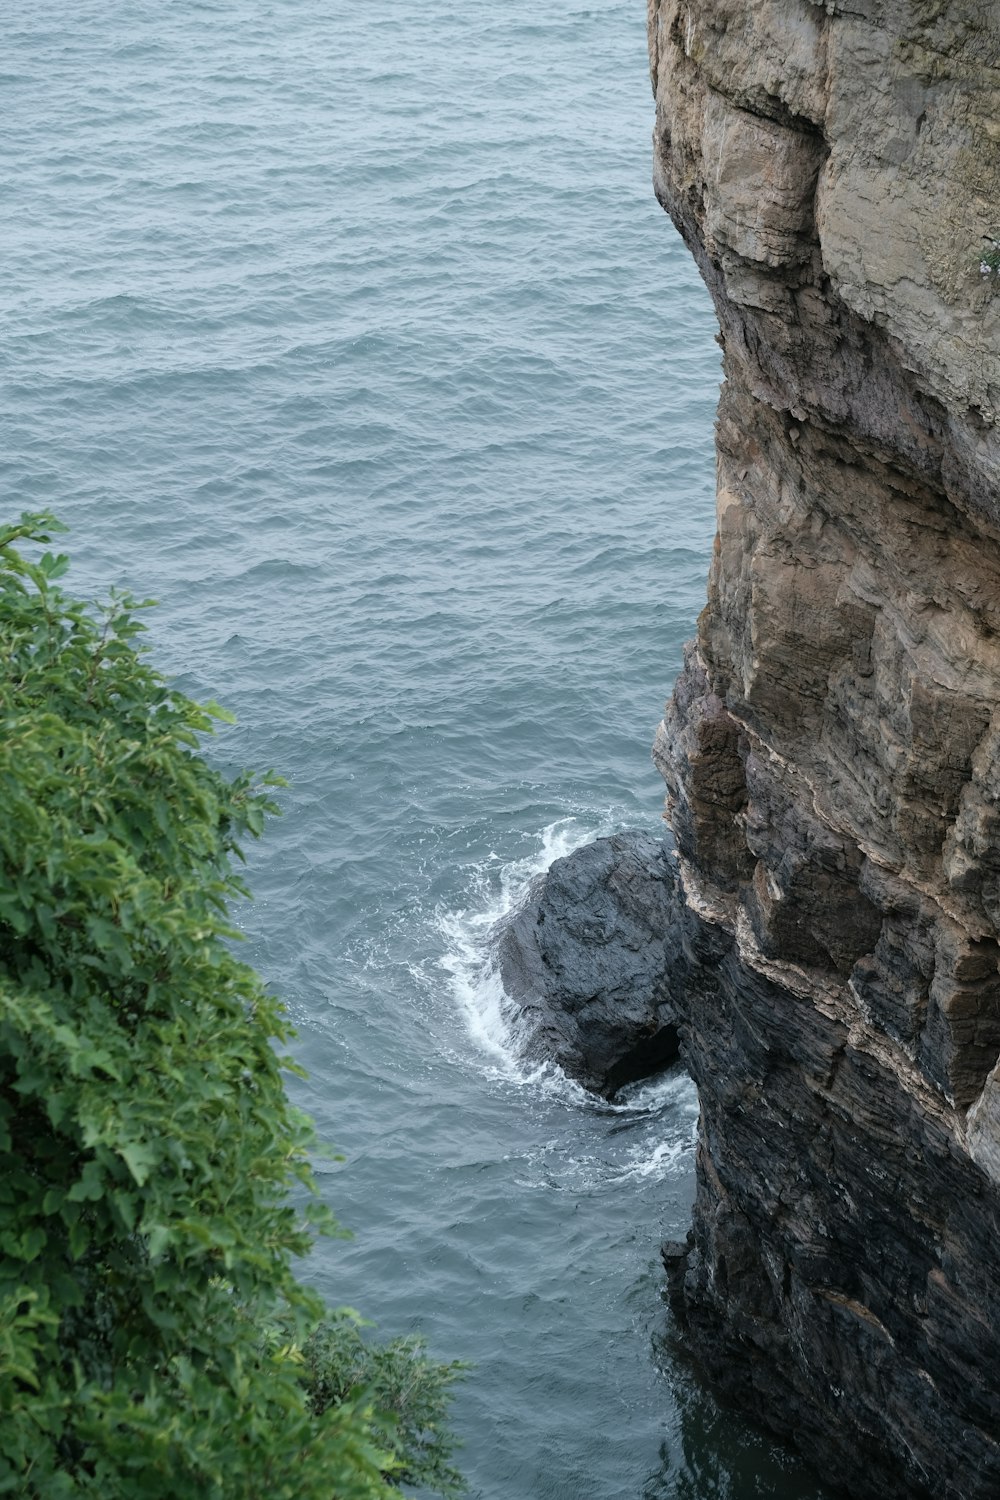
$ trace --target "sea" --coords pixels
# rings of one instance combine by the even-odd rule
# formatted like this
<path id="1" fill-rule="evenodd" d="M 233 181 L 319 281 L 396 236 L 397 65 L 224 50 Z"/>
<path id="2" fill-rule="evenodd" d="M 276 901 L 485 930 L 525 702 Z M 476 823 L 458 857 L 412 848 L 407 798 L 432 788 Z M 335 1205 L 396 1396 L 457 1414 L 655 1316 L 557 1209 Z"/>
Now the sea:
<path id="1" fill-rule="evenodd" d="M 83 595 L 119 588 L 160 601 L 149 620 L 152 658 L 187 693 L 224 702 L 239 720 L 208 747 L 223 770 L 277 768 L 289 781 L 282 812 L 250 859 L 253 900 L 236 913 L 246 955 L 283 997 L 296 1024 L 294 1096 L 341 1158 L 317 1156 L 320 1190 L 354 1238 L 322 1242 L 300 1270 L 333 1304 L 358 1307 L 381 1337 L 420 1332 L 436 1357 L 470 1362 L 453 1410 L 471 1493 L 482 1500 L 820 1500 L 803 1463 L 712 1401 L 663 1305 L 660 1242 L 686 1233 L 692 1204 L 697 1092 L 678 1068 L 608 1105 L 525 1058 L 492 961 L 494 929 L 551 861 L 603 833 L 661 826 L 663 788 L 650 762 L 651 739 L 703 601 L 713 528 L 713 417 L 721 375 L 712 308 L 688 253 L 651 192 L 651 101 L 642 0 L 157 0 L 6 0 L 0 129 L 5 201 L 0 306 L 5 514 L 50 507 L 70 528 L 71 586 Z"/>

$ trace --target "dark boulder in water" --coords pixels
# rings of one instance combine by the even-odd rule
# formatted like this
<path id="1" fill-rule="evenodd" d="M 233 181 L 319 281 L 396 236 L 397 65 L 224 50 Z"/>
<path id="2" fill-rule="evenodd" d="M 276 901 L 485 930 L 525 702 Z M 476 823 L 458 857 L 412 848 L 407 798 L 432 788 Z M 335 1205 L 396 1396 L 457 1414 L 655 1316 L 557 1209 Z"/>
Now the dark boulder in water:
<path id="1" fill-rule="evenodd" d="M 530 1055 L 552 1060 L 585 1088 L 610 1099 L 620 1087 L 660 1071 L 678 1056 L 678 1041 L 666 970 L 664 940 L 676 904 L 676 863 L 660 838 L 642 831 L 628 831 L 594 842 L 557 861 L 532 885 L 526 902 L 498 932 L 499 968 L 506 995 L 519 1006 L 528 1023 Z"/>

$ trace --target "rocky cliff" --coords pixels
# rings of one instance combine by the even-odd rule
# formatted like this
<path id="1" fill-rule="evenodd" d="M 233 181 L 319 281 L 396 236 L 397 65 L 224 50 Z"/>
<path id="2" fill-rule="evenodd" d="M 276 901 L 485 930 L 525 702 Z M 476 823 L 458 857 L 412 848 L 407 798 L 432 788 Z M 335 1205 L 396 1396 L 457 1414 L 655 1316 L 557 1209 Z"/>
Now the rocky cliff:
<path id="1" fill-rule="evenodd" d="M 690 1248 L 674 1272 L 688 1339 L 715 1385 L 801 1448 L 856 1495 L 985 1500 L 1000 1494 L 1000 277 L 979 264 L 1000 227 L 1000 11 L 992 0 L 649 0 L 649 43 L 656 102 L 655 189 L 696 258 L 718 308 L 726 376 L 718 416 L 718 530 L 704 613 L 656 743 L 682 872 L 673 967 L 683 1046 L 701 1098 L 697 1204 Z"/>

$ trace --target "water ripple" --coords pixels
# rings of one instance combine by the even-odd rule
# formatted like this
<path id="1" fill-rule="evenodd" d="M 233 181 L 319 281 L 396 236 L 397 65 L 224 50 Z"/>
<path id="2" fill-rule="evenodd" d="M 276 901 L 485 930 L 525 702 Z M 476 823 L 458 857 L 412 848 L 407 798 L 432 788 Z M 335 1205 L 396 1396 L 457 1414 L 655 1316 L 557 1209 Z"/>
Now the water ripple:
<path id="1" fill-rule="evenodd" d="M 503 4 L 214 0 L 179 5 L 85 0 L 55 9 L 9 0 L 4 17 L 5 278 L 0 293 L 0 359 L 7 396 L 1 469 L 16 508 L 52 505 L 69 522 L 79 588 L 124 584 L 164 601 L 153 626 L 157 660 L 189 691 L 226 701 L 241 720 L 213 749 L 223 767 L 278 765 L 291 779 L 284 815 L 252 862 L 256 902 L 239 916 L 249 955 L 288 999 L 310 1077 L 296 1095 L 349 1160 L 320 1166 L 331 1201 L 357 1238 L 319 1249 L 305 1271 L 335 1303 L 356 1303 L 394 1334 L 422 1324 L 437 1351 L 476 1362 L 458 1412 L 476 1493 L 490 1500 L 638 1500 L 639 1494 L 813 1495 L 732 1421 L 720 1426 L 674 1357 L 654 1360 L 649 1341 L 661 1322 L 657 1244 L 687 1225 L 695 1096 L 678 1074 L 612 1108 L 585 1098 L 555 1072 L 521 1065 L 483 943 L 497 912 L 560 847 L 620 825 L 658 826 L 662 791 L 647 760 L 652 731 L 702 600 L 713 523 L 711 427 L 719 377 L 712 313 L 690 260 L 649 191 L 649 95 L 642 0 Z"/>

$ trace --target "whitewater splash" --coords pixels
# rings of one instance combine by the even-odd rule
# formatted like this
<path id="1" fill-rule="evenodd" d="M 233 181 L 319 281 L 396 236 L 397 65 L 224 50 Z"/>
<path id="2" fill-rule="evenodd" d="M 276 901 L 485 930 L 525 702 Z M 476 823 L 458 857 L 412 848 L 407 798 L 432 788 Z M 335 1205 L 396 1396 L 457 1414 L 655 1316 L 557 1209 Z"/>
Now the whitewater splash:
<path id="1" fill-rule="evenodd" d="M 656 1115 L 691 1086 L 683 1076 L 673 1072 L 623 1089 L 613 1104 L 589 1094 L 551 1062 L 540 1062 L 528 1056 L 530 1024 L 503 990 L 492 939 L 496 926 L 516 912 L 527 896 L 534 881 L 558 859 L 611 832 L 616 822 L 609 813 L 596 827 L 569 815 L 544 827 L 537 848 L 529 855 L 504 863 L 496 856 L 473 874 L 468 907 L 437 913 L 437 925 L 445 945 L 438 965 L 448 976 L 452 997 L 488 1073 L 603 1114 Z"/>
<path id="2" fill-rule="evenodd" d="M 573 816 L 554 821 L 542 830 L 538 849 L 526 856 L 503 864 L 496 856 L 474 876 L 469 907 L 437 914 L 437 923 L 446 948 L 438 963 L 449 977 L 450 989 L 470 1037 L 493 1071 L 515 1083 L 529 1084 L 567 1095 L 579 1103 L 590 1097 L 552 1064 L 525 1061 L 527 1028 L 521 1014 L 504 993 L 490 939 L 498 923 L 511 916 L 523 902 L 534 880 L 548 869 L 553 862 L 603 834 L 604 829 L 585 826 Z"/>

